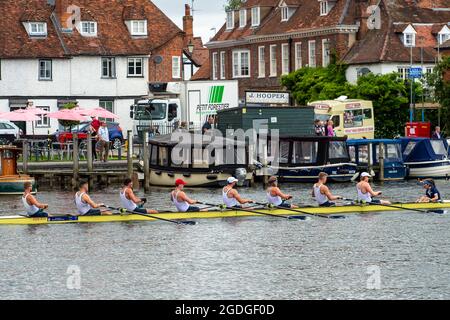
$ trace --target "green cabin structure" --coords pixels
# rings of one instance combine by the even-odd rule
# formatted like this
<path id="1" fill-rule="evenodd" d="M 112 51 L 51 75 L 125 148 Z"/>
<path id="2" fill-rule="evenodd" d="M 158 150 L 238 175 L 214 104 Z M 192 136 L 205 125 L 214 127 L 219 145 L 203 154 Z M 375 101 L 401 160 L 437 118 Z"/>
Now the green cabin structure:
<path id="1" fill-rule="evenodd" d="M 217 127 L 225 137 L 227 129 L 234 129 L 232 130 L 242 129 L 245 131 L 249 129 L 254 129 L 258 131 L 260 129 L 279 129 L 279 136 L 314 136 L 314 124 L 315 116 L 314 107 L 275 107 L 253 106 L 247 106 L 222 110 L 217 112 Z"/>

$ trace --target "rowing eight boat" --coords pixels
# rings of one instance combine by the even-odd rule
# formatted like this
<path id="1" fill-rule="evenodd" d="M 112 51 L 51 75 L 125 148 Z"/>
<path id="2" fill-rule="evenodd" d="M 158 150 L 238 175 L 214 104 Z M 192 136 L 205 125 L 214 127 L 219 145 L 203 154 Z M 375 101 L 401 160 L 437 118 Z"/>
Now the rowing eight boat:
<path id="1" fill-rule="evenodd" d="M 93 223 L 122 222 L 155 221 L 153 218 L 133 214 L 129 215 L 117 215 L 108 216 L 62 216 L 43 218 L 29 218 L 21 216 L 4 216 L 0 217 L 0 225 L 28 225 L 51 224 L 80 223 Z M 359 205 L 349 205 L 326 208 L 310 207 L 299 208 L 299 210 L 315 215 L 352 214 L 359 214 L 375 212 L 400 211 L 400 209 L 378 205 L 370 205 L 363 204 Z M 260 214 L 249 211 L 231 210 L 216 210 L 218 211 L 181 213 L 171 212 L 161 213 L 154 215 L 157 217 L 174 220 L 196 219 L 227 218 L 243 217 L 260 216 Z M 440 203 L 412 203 L 396 204 L 394 205 L 405 210 L 412 209 L 419 209 L 423 210 L 434 209 L 445 209 L 450 208 L 450 201 L 444 201 Z M 266 212 L 275 215 L 282 215 L 286 216 L 301 215 L 301 212 L 297 213 L 290 210 L 280 209 L 258 209 L 259 212 Z"/>

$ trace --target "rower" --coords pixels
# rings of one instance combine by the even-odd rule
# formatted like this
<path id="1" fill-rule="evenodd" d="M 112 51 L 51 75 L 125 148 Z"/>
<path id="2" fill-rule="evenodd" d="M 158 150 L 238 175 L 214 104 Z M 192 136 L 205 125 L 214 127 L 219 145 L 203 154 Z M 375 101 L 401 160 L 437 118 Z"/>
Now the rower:
<path id="1" fill-rule="evenodd" d="M 223 188 L 223 201 L 226 207 L 229 208 L 238 208 L 236 209 L 242 208 L 242 205 L 252 203 L 254 203 L 254 201 L 247 199 L 242 198 L 234 187 L 236 186 L 236 184 L 239 180 L 234 177 L 229 177 L 227 180 L 227 184 L 228 185 Z"/>
<path id="2" fill-rule="evenodd" d="M 320 207 L 329 207 L 337 205 L 332 201 L 344 199 L 340 196 L 334 196 L 326 185 L 328 176 L 328 174 L 324 172 L 321 172 L 318 177 L 318 182 L 313 186 L 313 190 L 312 195 L 315 199 Z"/>
<path id="3" fill-rule="evenodd" d="M 424 189 L 426 189 L 426 195 L 419 198 L 417 202 L 422 203 L 437 202 L 441 200 L 441 196 L 439 191 L 431 179 L 426 179 L 421 182 L 421 185 L 422 183 Z"/>
<path id="4" fill-rule="evenodd" d="M 272 205 L 276 207 L 289 208 L 298 208 L 298 206 L 296 206 L 287 202 L 287 200 L 289 200 L 293 198 L 291 195 L 282 193 L 279 187 L 278 186 L 278 181 L 277 177 L 273 176 L 268 179 L 267 197 L 269 205 Z"/>
<path id="5" fill-rule="evenodd" d="M 134 212 L 142 214 L 157 214 L 159 211 L 143 208 L 145 203 L 145 199 L 141 199 L 136 197 L 133 190 L 133 182 L 129 177 L 124 180 L 122 191 L 121 189 L 120 195 L 121 205 L 130 212 Z"/>
<path id="6" fill-rule="evenodd" d="M 82 216 L 93 216 L 108 215 L 112 215 L 112 213 L 107 211 L 102 211 L 98 208 L 105 207 L 103 203 L 96 204 L 98 203 L 93 202 L 89 195 L 87 193 L 89 189 L 88 182 L 80 182 L 79 187 L 79 191 L 75 195 L 75 202 L 77 209 L 78 214 Z"/>
<path id="7" fill-rule="evenodd" d="M 198 201 L 190 199 L 183 190 L 185 185 L 188 184 L 183 180 L 178 178 L 175 182 L 175 188 L 171 193 L 171 200 L 179 212 L 198 212 L 202 210 L 198 207 L 193 205 L 198 203 Z"/>
<path id="8" fill-rule="evenodd" d="M 48 204 L 43 204 L 37 201 L 37 200 L 32 194 L 32 183 L 30 182 L 25 182 L 24 185 L 24 193 L 22 197 L 22 201 L 26 210 L 26 216 L 30 218 L 36 218 L 47 217 L 49 216 L 44 210 L 48 208 Z"/>
<path id="9" fill-rule="evenodd" d="M 364 202 L 374 204 L 390 205 L 391 203 L 388 201 L 376 199 L 373 199 L 373 197 L 378 197 L 382 195 L 382 191 L 373 191 L 373 190 L 368 180 L 372 177 L 369 173 L 365 172 L 364 171 L 361 175 L 361 180 L 357 185 L 358 200 Z"/>

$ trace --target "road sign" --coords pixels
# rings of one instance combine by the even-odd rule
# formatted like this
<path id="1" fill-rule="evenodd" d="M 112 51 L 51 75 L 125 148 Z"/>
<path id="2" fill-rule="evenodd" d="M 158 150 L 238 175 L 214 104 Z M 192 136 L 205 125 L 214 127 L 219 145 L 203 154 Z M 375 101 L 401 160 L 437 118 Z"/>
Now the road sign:
<path id="1" fill-rule="evenodd" d="M 412 79 L 421 78 L 422 76 L 422 68 L 418 67 L 416 68 L 410 68 L 409 71 L 409 78 Z"/>

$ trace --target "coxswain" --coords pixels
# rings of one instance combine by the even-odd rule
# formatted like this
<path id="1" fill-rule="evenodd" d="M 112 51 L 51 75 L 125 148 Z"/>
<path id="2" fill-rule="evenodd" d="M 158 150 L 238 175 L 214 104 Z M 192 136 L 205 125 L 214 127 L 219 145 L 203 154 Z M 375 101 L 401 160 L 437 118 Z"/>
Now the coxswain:
<path id="1" fill-rule="evenodd" d="M 417 202 L 421 203 L 438 202 L 441 200 L 441 196 L 439 191 L 431 179 L 426 179 L 421 182 L 421 185 L 422 183 L 424 189 L 426 189 L 426 194 L 418 199 Z"/>
<path id="2" fill-rule="evenodd" d="M 143 207 L 147 200 L 138 198 L 134 193 L 133 188 L 133 182 L 129 177 L 124 180 L 123 186 L 120 192 L 120 198 L 122 207 L 127 210 L 131 213 L 134 212 L 142 214 L 157 214 L 159 211 L 148 209 Z"/>
<path id="3" fill-rule="evenodd" d="M 49 215 L 43 211 L 49 208 L 48 204 L 43 204 L 38 201 L 32 194 L 32 183 L 30 182 L 25 182 L 24 185 L 24 193 L 22 197 L 22 201 L 24 206 L 26 210 L 26 216 L 30 218 L 35 218 L 48 217 Z"/>
<path id="4" fill-rule="evenodd" d="M 267 194 L 268 204 L 276 207 L 289 208 L 298 208 L 298 206 L 288 203 L 287 200 L 291 200 L 293 198 L 291 195 L 283 193 L 278 186 L 278 181 L 277 177 L 273 176 L 269 178 L 268 183 Z"/>
<path id="5" fill-rule="evenodd" d="M 223 199 L 224 205 L 228 208 L 238 208 L 236 209 L 242 208 L 242 205 L 252 203 L 254 203 L 254 201 L 247 199 L 242 198 L 234 187 L 236 186 L 236 184 L 239 180 L 234 177 L 229 177 L 227 180 L 227 184 L 228 185 L 223 188 Z"/>
<path id="6" fill-rule="evenodd" d="M 171 193 L 171 200 L 179 212 L 194 212 L 205 211 L 207 210 L 201 210 L 198 206 L 192 206 L 198 203 L 198 201 L 196 200 L 190 199 L 183 190 L 185 185 L 188 184 L 183 180 L 178 178 L 175 182 L 175 188 Z"/>
<path id="7" fill-rule="evenodd" d="M 378 197 L 382 195 L 382 191 L 374 191 L 371 186 L 368 180 L 372 177 L 369 173 L 365 172 L 364 171 L 361 175 L 360 180 L 356 187 L 357 188 L 358 200 L 366 203 L 377 204 L 388 205 L 392 204 L 388 201 L 377 199 L 373 199 L 373 197 Z"/>
<path id="8" fill-rule="evenodd" d="M 331 193 L 329 189 L 326 185 L 328 176 L 328 174 L 324 172 L 321 172 L 318 177 L 318 182 L 313 186 L 313 190 L 312 194 L 315 199 L 320 207 L 329 207 L 337 205 L 332 201 L 344 199 L 340 196 L 336 196 Z"/>
<path id="9" fill-rule="evenodd" d="M 102 203 L 97 204 L 93 201 L 88 194 L 89 189 L 88 182 L 82 181 L 79 185 L 79 191 L 75 195 L 75 202 L 77 209 L 78 215 L 85 216 L 93 216 L 108 215 L 112 215 L 112 213 L 108 211 L 102 211 L 99 209 L 106 206 Z"/>

